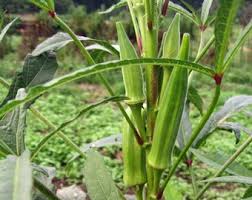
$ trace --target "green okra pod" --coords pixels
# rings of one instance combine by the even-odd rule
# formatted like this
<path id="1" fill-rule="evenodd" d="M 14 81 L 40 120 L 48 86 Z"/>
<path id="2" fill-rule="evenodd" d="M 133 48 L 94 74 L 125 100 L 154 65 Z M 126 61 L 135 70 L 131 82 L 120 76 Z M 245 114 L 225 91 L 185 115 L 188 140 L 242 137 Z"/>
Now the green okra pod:
<path id="1" fill-rule="evenodd" d="M 148 156 L 148 161 L 151 166 L 157 169 L 165 169 L 171 165 L 171 161 L 172 153 L 179 128 L 186 99 L 188 86 L 188 71 L 186 68 L 176 67 L 172 71 L 169 81 L 166 87 L 163 95 L 160 101 L 160 108 L 157 117 L 154 131 L 154 135 L 151 150 Z M 190 38 L 189 34 L 184 34 L 182 43 L 179 54 L 179 59 L 184 60 L 188 60 L 189 54 Z"/>
<path id="2" fill-rule="evenodd" d="M 124 184 L 129 187 L 130 186 L 142 185 L 142 184 L 146 183 L 146 162 L 145 151 L 137 142 L 134 136 L 133 137 L 133 132 L 134 130 L 130 127 L 126 121 L 125 122 L 124 120 L 122 129 L 123 135 L 122 152 L 123 150 L 123 160 L 124 164 L 123 177 Z M 132 118 L 132 113 L 131 116 Z"/>
<path id="3" fill-rule="evenodd" d="M 145 100 L 145 96 L 143 90 L 143 76 L 141 66 L 133 65 L 132 66 L 123 68 L 122 69 L 123 78 L 126 92 L 126 96 L 130 99 L 126 102 L 131 105 L 142 104 Z M 120 58 L 121 60 L 128 59 L 134 59 L 138 58 L 137 54 L 124 29 L 122 23 L 119 22 L 116 24 L 118 37 L 120 48 Z"/>
<path id="4" fill-rule="evenodd" d="M 180 14 L 176 14 L 169 27 L 168 30 L 164 35 L 163 47 L 162 52 L 162 58 L 168 58 L 173 59 L 177 58 L 179 52 L 180 44 Z M 172 68 L 163 67 L 163 79 L 162 83 L 161 96 L 162 96 L 168 82 L 172 69 Z"/>
<path id="5" fill-rule="evenodd" d="M 130 106 L 132 113 L 134 121 L 135 120 L 137 128 L 143 140 L 144 138 L 145 140 L 145 126 L 143 121 L 141 111 L 142 113 L 142 107 L 144 100 L 145 102 L 145 97 L 143 89 L 143 77 L 142 70 L 140 65 L 133 65 L 122 69 L 122 73 L 125 87 L 126 95 L 130 99 L 125 102 Z M 136 52 L 134 47 L 130 41 L 123 27 L 122 23 L 118 22 L 116 25 L 117 29 L 118 37 L 120 48 L 120 57 L 122 60 L 127 59 L 131 59 L 138 58 L 138 56 Z"/>

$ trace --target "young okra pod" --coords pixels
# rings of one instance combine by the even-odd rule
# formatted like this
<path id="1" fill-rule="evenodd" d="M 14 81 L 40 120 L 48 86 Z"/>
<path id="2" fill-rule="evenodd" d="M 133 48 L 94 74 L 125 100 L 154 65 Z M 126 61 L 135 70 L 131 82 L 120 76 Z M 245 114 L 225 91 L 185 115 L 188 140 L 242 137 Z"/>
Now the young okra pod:
<path id="1" fill-rule="evenodd" d="M 168 30 L 164 35 L 163 43 L 163 47 L 162 58 L 168 58 L 172 59 L 177 58 L 179 52 L 180 44 L 180 14 L 176 14 L 168 29 Z M 172 68 L 164 67 L 163 70 L 163 79 L 162 83 L 161 96 L 163 95 L 165 88 L 168 83 L 169 78 L 172 70 Z"/>
<path id="2" fill-rule="evenodd" d="M 177 67 L 173 69 L 167 85 L 165 89 L 164 93 L 160 101 L 159 111 L 157 117 L 154 131 L 154 135 L 151 150 L 148 156 L 148 161 L 151 166 L 157 169 L 165 169 L 171 165 L 171 161 L 172 153 L 180 124 L 184 107 L 187 94 L 188 82 L 188 69 L 180 67 Z M 179 54 L 179 59 L 183 60 L 187 60 L 189 56 L 190 37 L 189 34 L 184 34 L 182 43 Z"/>
<path id="3" fill-rule="evenodd" d="M 142 70 L 140 65 L 134 65 L 122 68 L 122 73 L 125 87 L 126 95 L 130 99 L 125 102 L 130 106 L 132 113 L 134 121 L 135 120 L 138 131 L 139 130 L 140 134 L 143 138 L 144 140 L 145 134 L 145 127 L 143 122 L 142 115 L 141 116 L 143 102 L 145 101 L 145 96 L 143 90 L 143 79 Z M 120 48 L 120 57 L 122 60 L 127 59 L 134 59 L 138 58 L 138 56 L 136 52 L 134 47 L 130 41 L 122 25 L 119 21 L 116 25 L 117 29 L 118 37 Z"/>
<path id="4" fill-rule="evenodd" d="M 146 183 L 146 170 L 145 153 L 144 148 L 141 147 L 137 142 L 134 136 L 133 135 L 133 130 L 126 121 L 125 122 L 124 120 L 122 129 L 123 135 L 122 152 L 123 150 L 123 160 L 124 164 L 123 177 L 124 184 L 129 187 L 130 186 L 142 185 L 142 184 Z"/>

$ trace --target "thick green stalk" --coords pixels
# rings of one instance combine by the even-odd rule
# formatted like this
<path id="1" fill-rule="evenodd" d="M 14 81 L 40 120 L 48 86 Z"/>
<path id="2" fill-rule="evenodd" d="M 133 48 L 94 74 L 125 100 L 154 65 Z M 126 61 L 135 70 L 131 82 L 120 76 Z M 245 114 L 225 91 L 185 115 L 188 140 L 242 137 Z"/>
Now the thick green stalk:
<path id="1" fill-rule="evenodd" d="M 252 136 L 250 136 L 236 151 L 224 164 L 216 173 L 213 177 L 214 178 L 215 178 L 221 175 L 232 162 L 235 161 L 236 158 L 249 146 L 252 141 Z M 195 199 L 195 200 L 199 200 L 201 197 L 210 186 L 213 183 L 209 182 L 202 188 L 202 189 L 198 194 Z"/>
<path id="2" fill-rule="evenodd" d="M 82 43 L 71 29 L 63 20 L 55 14 L 55 15 L 53 18 L 59 25 L 63 30 L 67 32 L 74 41 L 76 45 L 79 49 L 84 58 L 88 61 L 87 62 L 91 65 L 95 64 L 95 62 L 91 56 Z M 138 132 L 130 118 L 124 108 L 121 103 L 118 102 L 116 103 L 120 110 L 123 115 L 131 127 L 134 131 L 136 139 L 137 139 L 138 143 L 143 144 L 143 141 L 140 136 Z M 113 92 L 112 88 L 106 79 L 102 74 L 98 74 L 98 76 L 110 94 L 111 96 L 115 96 L 115 93 Z"/>
<path id="3" fill-rule="evenodd" d="M 162 196 L 165 188 L 172 176 L 176 170 L 179 164 L 186 154 L 189 149 L 200 132 L 205 125 L 209 118 L 213 112 L 216 106 L 219 99 L 220 93 L 220 85 L 216 85 L 215 92 L 214 96 L 210 105 L 206 113 L 203 117 L 198 125 L 194 131 L 189 141 L 186 145 L 182 152 L 180 154 L 176 161 L 170 170 L 167 177 L 161 187 L 158 195 L 158 199 L 161 199 Z"/>

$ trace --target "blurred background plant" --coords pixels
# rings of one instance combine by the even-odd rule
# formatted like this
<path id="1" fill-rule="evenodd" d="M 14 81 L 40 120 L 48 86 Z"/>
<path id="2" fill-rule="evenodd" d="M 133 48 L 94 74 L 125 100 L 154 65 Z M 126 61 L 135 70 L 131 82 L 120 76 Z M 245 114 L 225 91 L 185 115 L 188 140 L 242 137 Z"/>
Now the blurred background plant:
<path id="1" fill-rule="evenodd" d="M 47 13 L 39 11 L 25 0 L 0 0 L 0 7 L 8 13 L 4 23 L 5 24 L 18 15 L 19 21 L 11 29 L 0 45 L 0 76 L 11 78 L 21 66 L 25 55 L 33 50 L 41 41 L 57 32 L 59 28 L 48 17 Z M 101 15 L 97 13 L 112 4 L 115 0 L 98 0 L 94 1 L 84 0 L 57 0 L 57 11 L 62 17 L 73 29 L 77 34 L 99 39 L 109 39 L 113 44 L 117 40 L 116 36 L 115 21 L 122 20 L 131 39 L 134 43 L 134 33 L 130 25 L 131 22 L 127 10 L 121 9 L 109 15 Z M 40 98 L 35 106 L 56 125 L 72 117 L 79 107 L 84 105 L 95 99 L 105 97 L 106 93 L 96 77 L 90 77 L 72 84 L 63 89 L 58 89 L 48 95 Z M 79 145 L 113 134 L 120 133 L 121 115 L 113 105 L 106 106 L 92 111 L 89 115 L 67 128 L 66 133 Z M 249 39 L 244 43 L 240 54 L 236 58 L 230 71 L 225 78 L 225 84 L 219 105 L 220 106 L 231 96 L 242 94 L 252 95 L 252 33 Z M 46 166 L 57 166 L 57 181 L 61 181 L 63 185 L 80 182 L 82 178 L 80 167 L 85 160 L 80 159 L 72 164 L 71 171 L 65 171 L 67 163 L 74 153 L 63 141 L 56 137 L 36 156 L 36 162 Z M 58 73 L 62 75 L 84 65 L 83 62 L 74 45 L 70 44 L 59 52 L 58 57 L 60 68 Z M 219 131 L 212 135 L 202 149 L 206 151 L 216 151 L 220 150 L 227 153 L 233 152 L 236 147 L 234 136 L 223 131 Z M 122 164 L 121 149 L 117 147 L 99 149 L 106 157 L 106 162 L 112 172 L 114 178 L 119 185 L 122 181 Z M 235 200 L 240 198 L 241 192 L 247 188 L 236 184 L 225 185 L 217 184 L 208 193 L 207 199 L 226 199 Z M 28 139 L 27 144 L 33 150 L 42 137 L 48 132 L 48 128 L 29 115 Z M 240 12 L 233 34 L 234 40 L 240 31 L 252 18 L 252 2 L 247 0 Z M 182 191 L 191 191 L 189 175 L 185 171 L 186 165 L 182 163 L 176 177 L 172 182 L 178 184 Z M 204 99 L 208 100 L 210 97 L 208 81 L 197 73 L 193 83 Z M 116 92 L 124 94 L 121 73 L 117 71 L 104 73 L 113 86 Z M 198 46 L 198 28 L 187 20 L 182 18 L 182 32 L 189 32 L 192 36 L 194 48 Z M 252 170 L 252 146 L 237 160 Z M 197 162 L 197 177 L 207 177 L 215 171 L 198 161 Z M 252 128 L 252 121 L 251 116 L 245 117 L 238 114 L 232 118 L 246 124 L 247 128 Z M 162 24 L 162 29 L 166 31 L 174 13 L 171 11 Z M 205 63 L 210 63 L 214 58 L 213 50 L 205 58 Z M 200 114 L 195 107 L 191 115 L 196 122 Z M 202 1 L 187 0 L 196 8 L 200 6 Z M 5 96 L 6 90 L 0 87 L 0 100 Z M 208 34 L 213 34 L 213 30 L 209 29 Z M 245 140 L 246 136 L 242 135 L 241 141 Z"/>

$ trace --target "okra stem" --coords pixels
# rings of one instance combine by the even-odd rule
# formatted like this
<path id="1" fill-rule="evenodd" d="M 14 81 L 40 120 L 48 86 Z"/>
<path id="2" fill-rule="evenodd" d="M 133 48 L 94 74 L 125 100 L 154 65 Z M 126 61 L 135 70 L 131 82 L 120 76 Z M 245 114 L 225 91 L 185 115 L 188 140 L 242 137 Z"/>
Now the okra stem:
<path id="1" fill-rule="evenodd" d="M 189 149 L 200 132 L 205 125 L 209 118 L 213 112 L 218 102 L 220 95 L 220 85 L 216 85 L 215 92 L 214 96 L 210 105 L 206 113 L 203 117 L 198 125 L 194 131 L 189 141 L 183 150 L 180 154 L 176 161 L 169 172 L 168 175 L 163 184 L 162 184 L 158 194 L 157 199 L 161 199 L 162 196 L 165 188 L 172 176 L 176 170 L 179 164 L 186 154 Z"/>

